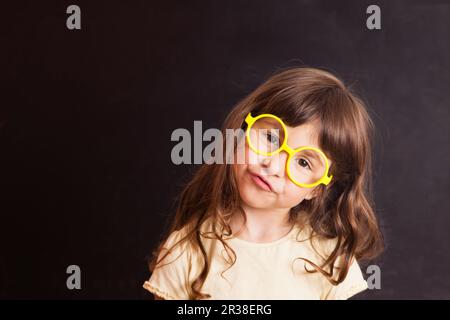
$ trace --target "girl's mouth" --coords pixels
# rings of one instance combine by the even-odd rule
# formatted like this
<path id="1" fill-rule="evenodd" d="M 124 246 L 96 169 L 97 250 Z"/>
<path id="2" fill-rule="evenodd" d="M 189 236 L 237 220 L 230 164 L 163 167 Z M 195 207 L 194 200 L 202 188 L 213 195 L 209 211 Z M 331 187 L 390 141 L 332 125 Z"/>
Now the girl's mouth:
<path id="1" fill-rule="evenodd" d="M 250 175 L 255 184 L 262 189 L 266 191 L 274 192 L 272 187 L 270 183 L 260 175 L 256 174 L 250 172 Z"/>

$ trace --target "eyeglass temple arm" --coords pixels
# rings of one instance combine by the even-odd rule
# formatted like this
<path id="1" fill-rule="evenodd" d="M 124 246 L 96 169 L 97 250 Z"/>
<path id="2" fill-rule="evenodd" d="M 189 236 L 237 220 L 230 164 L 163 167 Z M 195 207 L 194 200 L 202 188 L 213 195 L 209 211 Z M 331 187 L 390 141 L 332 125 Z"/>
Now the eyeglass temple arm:
<path id="1" fill-rule="evenodd" d="M 250 112 L 246 117 L 245 120 L 246 123 L 249 124 L 251 123 L 253 118 Z"/>
<path id="2" fill-rule="evenodd" d="M 326 185 L 328 185 L 332 179 L 333 175 L 329 175 L 331 176 L 325 176 L 323 179 L 323 183 Z"/>

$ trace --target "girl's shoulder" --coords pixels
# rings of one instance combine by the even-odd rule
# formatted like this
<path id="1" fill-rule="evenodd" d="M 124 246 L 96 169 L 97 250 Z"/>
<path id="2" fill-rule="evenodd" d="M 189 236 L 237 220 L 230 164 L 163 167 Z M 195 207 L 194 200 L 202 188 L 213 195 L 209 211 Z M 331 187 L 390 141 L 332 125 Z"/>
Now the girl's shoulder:
<path id="1" fill-rule="evenodd" d="M 316 232 L 313 229 L 309 224 L 304 224 L 300 226 L 296 226 L 297 230 L 293 236 L 293 240 L 297 243 L 302 243 L 302 249 L 309 253 L 312 258 L 316 260 L 321 260 L 325 259 L 332 254 L 338 244 L 338 237 L 328 238 L 320 235 Z"/>
<path id="2" fill-rule="evenodd" d="M 192 254 L 192 238 L 195 237 L 197 232 L 199 232 L 201 236 L 202 244 L 207 246 L 209 237 L 207 236 L 211 233 L 213 224 L 210 218 L 207 218 L 201 225 L 197 230 L 190 225 L 186 225 L 178 229 L 171 231 L 164 241 L 163 249 L 167 249 L 174 248 L 178 252 L 182 252 L 185 254 Z"/>
<path id="3" fill-rule="evenodd" d="M 337 285 L 332 285 L 329 281 L 324 278 L 322 279 L 323 291 L 322 299 L 347 299 L 355 294 L 367 289 L 367 284 L 363 276 L 359 263 L 353 255 L 349 261 L 347 274 L 343 282 Z M 338 247 L 338 237 L 328 238 L 321 236 L 314 232 L 310 226 L 306 226 L 299 234 L 303 237 L 296 240 L 302 240 L 303 245 L 301 251 L 304 257 L 306 257 L 317 265 L 321 265 L 333 252 Z M 339 272 L 339 267 L 342 257 L 343 256 L 338 256 L 334 265 L 334 279 Z"/>
<path id="4" fill-rule="evenodd" d="M 189 231 L 186 226 L 179 229 L 172 230 L 168 232 L 165 237 L 161 241 L 162 245 L 161 246 L 158 253 L 158 260 L 162 263 L 169 263 L 173 262 L 182 263 L 187 263 L 190 259 L 192 250 L 188 235 Z"/>

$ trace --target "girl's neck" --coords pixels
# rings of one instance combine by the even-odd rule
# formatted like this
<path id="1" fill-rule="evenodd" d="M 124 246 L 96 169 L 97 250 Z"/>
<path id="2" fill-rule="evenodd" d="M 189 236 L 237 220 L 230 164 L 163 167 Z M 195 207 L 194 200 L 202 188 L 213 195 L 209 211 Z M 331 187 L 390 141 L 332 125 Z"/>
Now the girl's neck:
<path id="1" fill-rule="evenodd" d="M 252 242 L 269 242 L 277 240 L 281 238 L 285 235 L 292 229 L 293 225 L 290 221 L 289 216 L 290 209 L 265 209 L 253 208 L 243 205 L 242 207 L 245 213 L 246 221 L 245 225 L 242 215 L 235 213 L 231 219 L 230 225 L 233 232 L 238 238 Z"/>

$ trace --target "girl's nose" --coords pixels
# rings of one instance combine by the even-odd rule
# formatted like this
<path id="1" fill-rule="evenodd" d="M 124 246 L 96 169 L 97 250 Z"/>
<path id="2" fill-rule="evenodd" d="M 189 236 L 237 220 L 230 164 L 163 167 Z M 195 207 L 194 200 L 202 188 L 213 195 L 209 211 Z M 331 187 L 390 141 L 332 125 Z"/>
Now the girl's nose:
<path id="1" fill-rule="evenodd" d="M 283 151 L 271 156 L 263 156 L 261 160 L 261 165 L 263 168 L 266 174 L 271 175 L 276 175 L 281 178 L 284 177 L 285 173 L 286 163 L 288 155 L 286 152 Z"/>

